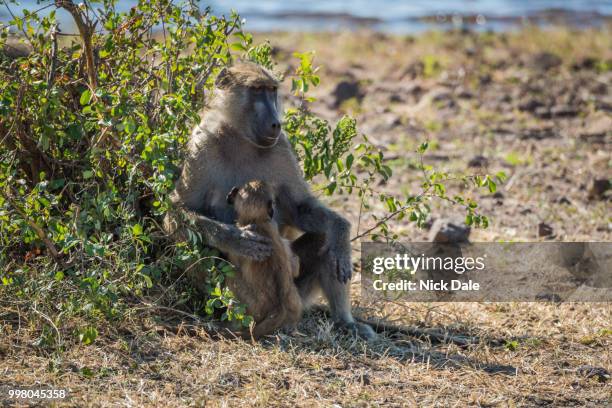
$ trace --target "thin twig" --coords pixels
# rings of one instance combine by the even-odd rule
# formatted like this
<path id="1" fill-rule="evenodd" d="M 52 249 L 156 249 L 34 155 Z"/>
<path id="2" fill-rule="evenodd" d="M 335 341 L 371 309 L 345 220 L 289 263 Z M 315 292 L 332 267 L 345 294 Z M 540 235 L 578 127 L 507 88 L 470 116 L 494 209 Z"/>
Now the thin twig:
<path id="1" fill-rule="evenodd" d="M 57 24 L 54 24 L 51 29 L 50 35 L 51 35 L 52 46 L 50 60 L 51 58 L 51 62 L 47 80 L 47 95 L 49 93 L 54 81 L 57 64 L 57 56 L 58 46 L 57 35 L 59 30 Z"/>
<path id="2" fill-rule="evenodd" d="M 63 260 L 62 262 L 61 256 L 54 244 L 48 237 L 45 231 L 35 221 L 28 217 L 26 213 L 16 201 L 8 194 L 0 190 L 0 194 L 20 215 L 37 234 L 38 236 L 43 242 L 48 249 L 55 261 L 63 265 Z"/>

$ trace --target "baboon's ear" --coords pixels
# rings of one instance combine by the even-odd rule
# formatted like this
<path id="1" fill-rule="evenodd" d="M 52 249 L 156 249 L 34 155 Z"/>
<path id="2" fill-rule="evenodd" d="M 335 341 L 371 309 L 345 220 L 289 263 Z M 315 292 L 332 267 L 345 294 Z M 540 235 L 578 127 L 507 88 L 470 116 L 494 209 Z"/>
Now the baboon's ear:
<path id="1" fill-rule="evenodd" d="M 215 83 L 215 87 L 222 89 L 228 86 L 230 81 L 230 77 L 231 75 L 228 68 L 227 67 L 223 67 L 219 72 L 216 78 Z"/>
<path id="2" fill-rule="evenodd" d="M 268 214 L 271 220 L 274 216 L 274 209 L 273 200 L 269 200 L 268 203 Z"/>
<path id="3" fill-rule="evenodd" d="M 239 190 L 238 187 L 233 187 L 231 191 L 228 194 L 226 198 L 228 204 L 233 205 L 234 203 L 235 198 Z"/>

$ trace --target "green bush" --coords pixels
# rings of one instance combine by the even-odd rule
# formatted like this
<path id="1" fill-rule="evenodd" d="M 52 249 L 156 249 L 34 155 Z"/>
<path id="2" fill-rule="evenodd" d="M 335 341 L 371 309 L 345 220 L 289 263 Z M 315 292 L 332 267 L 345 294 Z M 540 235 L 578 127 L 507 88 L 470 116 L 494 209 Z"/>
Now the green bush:
<path id="1" fill-rule="evenodd" d="M 174 309 L 189 301 L 189 311 L 212 316 L 219 310 L 223 319 L 251 322 L 223 284 L 224 277 L 232 272 L 231 265 L 219 258 L 218 252 L 202 245 L 196 230 L 187 242 L 170 242 L 159 225 L 170 204 L 168 197 L 179 174 L 183 150 L 192 127 L 200 121 L 199 112 L 217 71 L 238 56 L 274 68 L 269 43 L 254 45 L 251 35 L 243 31 L 239 16 L 218 17 L 190 2 L 176 4 L 168 0 L 141 1 L 127 13 L 116 12 L 114 0 L 105 0 L 94 7 L 62 0 L 49 5 L 67 10 L 73 16 L 78 35 L 59 32 L 54 10 L 47 16 L 26 12 L 23 18 L 15 18 L 3 29 L 0 46 L 10 49 L 9 32 L 16 32 L 32 52 L 25 56 L 0 54 L 0 302 L 25 303 L 44 317 L 38 345 L 56 346 L 69 318 L 78 316 L 81 325 L 73 330 L 73 338 L 89 345 L 99 334 L 95 327 L 99 321 L 121 319 L 127 310 L 155 289 L 164 290 L 158 301 Z M 299 64 L 292 81 L 293 91 L 302 98 L 304 104 L 286 111 L 285 130 L 303 166 L 306 178 L 325 194 L 355 194 L 365 210 L 377 200 L 385 204 L 389 215 L 374 220 L 374 227 L 359 235 L 379 239 L 394 239 L 386 223 L 393 217 L 406 217 L 421 224 L 428 218 L 430 198 L 439 197 L 465 206 L 470 223 L 487 223 L 487 219 L 475 213 L 475 203 L 445 196 L 444 182 L 452 177 L 421 166 L 424 176 L 423 192 L 402 198 L 376 192 L 370 187 L 392 176 L 381 153 L 357 132 L 355 120 L 345 117 L 334 127 L 307 111 L 308 89 L 320 82 L 310 54 L 296 54 Z M 175 287 L 167 277 L 196 265 L 210 270 L 206 296 L 191 293 L 187 285 Z M 494 190 L 494 181 L 488 177 L 469 180 Z M 418 154 L 423 154 L 428 146 L 423 143 Z"/>

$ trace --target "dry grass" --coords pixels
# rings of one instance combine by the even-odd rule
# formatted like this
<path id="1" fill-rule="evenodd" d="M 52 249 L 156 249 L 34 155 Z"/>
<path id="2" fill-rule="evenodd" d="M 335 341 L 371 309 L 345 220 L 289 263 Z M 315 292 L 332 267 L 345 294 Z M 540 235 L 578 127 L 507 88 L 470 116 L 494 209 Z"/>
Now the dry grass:
<path id="1" fill-rule="evenodd" d="M 603 377 L 589 374 L 590 367 L 612 368 L 610 323 L 612 316 L 610 305 L 578 304 L 524 304 L 404 304 L 369 312 L 393 317 L 395 323 L 415 327 L 438 328 L 479 338 L 479 342 L 465 347 L 448 342 L 437 343 L 396 333 L 382 333 L 379 341 L 369 344 L 335 332 L 321 313 L 312 313 L 292 335 L 280 334 L 255 344 L 239 340 L 211 339 L 206 332 L 186 320 L 181 324 L 161 324 L 159 315 L 151 311 L 150 316 L 122 323 L 120 327 L 107 327 L 105 335 L 92 346 L 72 345 L 61 355 L 47 355 L 20 342 L 36 337 L 36 331 L 23 328 L 3 338 L 0 382 L 24 385 L 40 384 L 70 388 L 71 396 L 63 405 L 70 406 L 289 406 L 379 406 L 606 406 L 612 387 Z"/>

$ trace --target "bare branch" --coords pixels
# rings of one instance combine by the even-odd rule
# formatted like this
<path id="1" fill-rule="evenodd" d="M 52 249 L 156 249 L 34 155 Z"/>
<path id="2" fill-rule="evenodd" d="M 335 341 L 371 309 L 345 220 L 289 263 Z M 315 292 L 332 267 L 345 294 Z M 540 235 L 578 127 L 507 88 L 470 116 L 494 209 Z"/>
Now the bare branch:
<path id="1" fill-rule="evenodd" d="M 58 8 L 62 8 L 68 11 L 72 16 L 76 24 L 83 42 L 87 65 L 87 69 L 90 86 L 93 89 L 97 88 L 97 73 L 95 65 L 93 50 L 92 37 L 95 31 L 96 22 L 92 22 L 86 14 L 76 5 L 70 0 L 56 0 L 55 4 Z"/>

